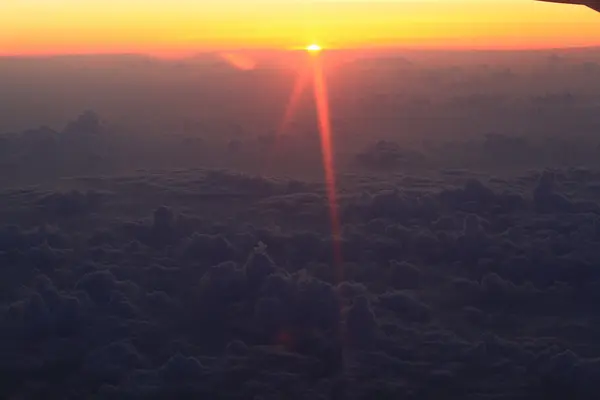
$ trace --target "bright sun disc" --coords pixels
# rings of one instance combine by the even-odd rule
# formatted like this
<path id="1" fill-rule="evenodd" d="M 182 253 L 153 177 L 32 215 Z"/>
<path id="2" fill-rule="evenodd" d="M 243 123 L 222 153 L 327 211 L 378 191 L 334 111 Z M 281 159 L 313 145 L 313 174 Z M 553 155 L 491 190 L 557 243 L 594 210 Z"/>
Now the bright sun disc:
<path id="1" fill-rule="evenodd" d="M 307 52 L 308 51 L 311 52 L 318 52 L 322 50 L 322 47 L 317 44 L 312 44 L 306 47 Z"/>

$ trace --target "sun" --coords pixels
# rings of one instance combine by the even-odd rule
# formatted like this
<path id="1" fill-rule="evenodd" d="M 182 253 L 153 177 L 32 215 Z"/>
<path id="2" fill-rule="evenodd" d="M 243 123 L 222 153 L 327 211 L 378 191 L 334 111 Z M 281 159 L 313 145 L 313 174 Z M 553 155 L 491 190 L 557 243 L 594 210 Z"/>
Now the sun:
<path id="1" fill-rule="evenodd" d="M 305 48 L 307 52 L 315 53 L 319 52 L 323 49 L 322 48 L 320 45 L 316 44 L 310 44 Z"/>

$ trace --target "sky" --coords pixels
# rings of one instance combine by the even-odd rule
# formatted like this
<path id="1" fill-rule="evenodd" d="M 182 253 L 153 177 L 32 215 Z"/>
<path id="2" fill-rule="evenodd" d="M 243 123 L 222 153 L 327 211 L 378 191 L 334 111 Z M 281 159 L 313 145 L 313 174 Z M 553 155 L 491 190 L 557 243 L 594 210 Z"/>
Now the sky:
<path id="1" fill-rule="evenodd" d="M 156 55 L 231 49 L 286 49 L 302 47 L 314 42 L 329 48 L 400 47 L 423 48 L 533 48 L 600 45 L 600 14 L 581 6 L 542 3 L 531 0 L 319 0 L 43 0 L 0 0 L 0 55 L 11 55 L 105 53 L 147 53 Z"/>

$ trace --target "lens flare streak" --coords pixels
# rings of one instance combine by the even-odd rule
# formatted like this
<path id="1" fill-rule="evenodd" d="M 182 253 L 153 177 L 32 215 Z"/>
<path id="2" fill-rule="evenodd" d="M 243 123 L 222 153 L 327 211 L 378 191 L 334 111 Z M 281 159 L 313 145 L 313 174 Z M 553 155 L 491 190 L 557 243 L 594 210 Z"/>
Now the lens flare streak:
<path id="1" fill-rule="evenodd" d="M 333 149 L 330 108 L 327 87 L 320 57 L 316 53 L 312 57 L 313 76 L 314 80 L 313 90 L 319 126 L 319 131 L 322 155 L 331 225 L 334 262 L 336 270 L 336 277 L 338 282 L 343 280 L 342 267 L 341 228 L 338 207 L 336 182 Z"/>
<path id="2" fill-rule="evenodd" d="M 277 132 L 277 136 L 283 134 L 288 125 L 289 125 L 298 105 L 300 99 L 308 83 L 308 75 L 305 70 L 298 77 L 296 81 L 289 101 L 288 101 L 282 121 Z"/>
<path id="3" fill-rule="evenodd" d="M 263 167 L 265 171 L 269 171 L 272 166 L 273 160 L 277 152 L 277 148 L 279 144 L 280 137 L 284 135 L 298 107 L 301 98 L 308 84 L 309 74 L 304 70 L 297 78 L 294 84 L 291 96 L 286 105 L 283 117 L 275 132 L 272 144 L 271 142 L 269 153 L 267 154 L 263 163 Z"/>
<path id="4" fill-rule="evenodd" d="M 330 219 L 332 238 L 332 249 L 336 280 L 340 283 L 343 279 L 341 235 L 341 226 L 338 207 L 337 190 L 332 136 L 331 119 L 327 86 L 320 53 L 321 48 L 315 52 L 310 46 L 305 49 L 310 53 L 311 64 L 309 68 L 298 76 L 288 102 L 281 122 L 276 133 L 274 148 L 280 135 L 282 135 L 296 112 L 300 98 L 309 84 L 309 78 L 312 78 L 312 88 L 316 109 L 322 159 L 322 163 L 324 171 L 327 197 Z"/>

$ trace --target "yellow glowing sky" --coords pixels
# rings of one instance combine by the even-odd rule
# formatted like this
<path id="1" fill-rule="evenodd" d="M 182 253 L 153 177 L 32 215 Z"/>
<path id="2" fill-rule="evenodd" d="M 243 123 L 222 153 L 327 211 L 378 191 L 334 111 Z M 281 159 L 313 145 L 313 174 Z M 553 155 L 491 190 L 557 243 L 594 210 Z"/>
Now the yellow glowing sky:
<path id="1" fill-rule="evenodd" d="M 0 54 L 114 53 L 129 52 L 171 54 L 230 48 L 287 48 L 304 47 L 310 43 L 318 43 L 325 47 L 361 47 L 384 46 L 452 48 L 527 48 L 600 45 L 600 15 L 584 7 L 543 3 L 526 0 L 307 0 L 0 0 Z"/>

